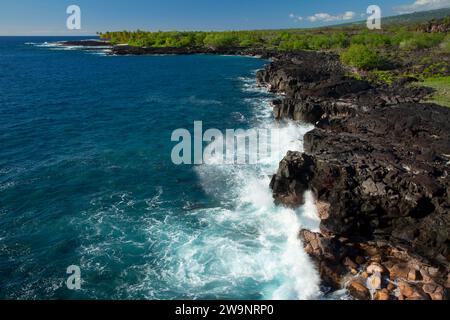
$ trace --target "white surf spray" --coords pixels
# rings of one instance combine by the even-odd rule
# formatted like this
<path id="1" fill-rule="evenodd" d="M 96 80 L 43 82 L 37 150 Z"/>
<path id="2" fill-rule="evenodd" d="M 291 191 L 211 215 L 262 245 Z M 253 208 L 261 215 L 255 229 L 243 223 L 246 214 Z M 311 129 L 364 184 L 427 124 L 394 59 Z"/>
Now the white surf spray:
<path id="1" fill-rule="evenodd" d="M 258 165 L 204 165 L 196 168 L 202 187 L 211 197 L 215 197 L 223 204 L 222 208 L 204 209 L 193 212 L 207 227 L 200 233 L 191 237 L 190 241 L 179 248 L 177 255 L 179 259 L 177 274 L 178 281 L 189 287 L 208 288 L 210 294 L 220 298 L 232 293 L 238 288 L 245 288 L 247 296 L 268 299 L 312 299 L 320 297 L 319 276 L 308 256 L 304 251 L 298 236 L 300 229 L 305 228 L 317 230 L 319 224 L 312 196 L 308 195 L 305 207 L 294 210 L 274 205 L 272 193 L 269 187 L 271 175 L 275 173 L 281 159 L 279 155 L 284 155 L 290 150 L 303 150 L 303 135 L 313 127 L 289 122 L 280 128 L 280 144 L 277 140 L 270 144 L 271 154 L 261 159 Z M 278 126 L 273 119 L 269 103 L 270 98 L 248 100 L 254 104 L 256 129 L 270 129 Z M 243 90 L 261 90 L 253 83 L 247 79 L 243 79 Z M 214 157 L 223 157 L 219 153 Z"/>

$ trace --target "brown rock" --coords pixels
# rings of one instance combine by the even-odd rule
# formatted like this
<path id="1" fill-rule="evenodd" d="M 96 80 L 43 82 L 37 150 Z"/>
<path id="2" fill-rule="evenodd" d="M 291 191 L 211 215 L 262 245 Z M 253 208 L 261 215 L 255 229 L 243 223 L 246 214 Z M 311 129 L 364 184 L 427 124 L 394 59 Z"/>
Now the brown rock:
<path id="1" fill-rule="evenodd" d="M 413 269 L 411 269 L 408 274 L 408 275 L 407 279 L 411 281 L 416 281 L 421 280 L 421 278 L 420 274 L 417 270 Z"/>
<path id="2" fill-rule="evenodd" d="M 410 269 L 405 264 L 397 263 L 399 264 L 394 264 L 390 267 L 388 267 L 388 270 L 390 274 L 391 279 L 395 279 L 399 278 L 404 279 L 408 279 L 408 277 Z"/>
<path id="3" fill-rule="evenodd" d="M 322 253 L 320 245 L 320 238 L 319 234 L 311 232 L 307 230 L 302 230 L 299 235 L 300 239 L 302 239 L 304 243 L 304 247 L 306 252 L 311 255 L 321 255 Z"/>
<path id="4" fill-rule="evenodd" d="M 390 294 L 388 290 L 386 289 L 382 289 L 377 291 L 374 296 L 374 300 L 378 300 L 385 301 L 390 300 Z"/>
<path id="5" fill-rule="evenodd" d="M 424 292 L 428 294 L 430 296 L 432 300 L 444 300 L 445 298 L 445 290 L 442 286 L 432 283 L 428 283 L 430 284 L 425 284 L 423 287 Z"/>
<path id="6" fill-rule="evenodd" d="M 400 294 L 405 297 L 408 298 L 413 296 L 415 292 L 414 288 L 412 286 L 405 282 L 400 282 L 398 285 L 398 286 L 400 290 Z"/>
<path id="7" fill-rule="evenodd" d="M 372 255 L 371 260 L 372 262 L 381 263 L 382 259 L 380 255 L 378 254 L 373 256 Z"/>
<path id="8" fill-rule="evenodd" d="M 349 284 L 347 288 L 351 296 L 357 300 L 370 300 L 370 292 L 368 288 L 360 282 L 356 280 L 354 280 Z"/>
<path id="9" fill-rule="evenodd" d="M 329 211 L 331 206 L 330 204 L 325 202 L 318 201 L 317 200 L 316 205 L 318 211 L 318 215 L 321 220 L 324 220 L 329 218 Z"/>
<path id="10" fill-rule="evenodd" d="M 434 267 L 429 267 L 428 269 L 428 273 L 429 273 L 431 277 L 435 277 L 438 276 L 439 272 L 439 269 Z"/>
<path id="11" fill-rule="evenodd" d="M 410 300 L 429 300 L 429 296 L 425 293 L 419 288 L 413 285 L 403 281 L 399 282 L 398 286 L 400 291 L 400 295 L 404 297 L 405 299 Z"/>
<path id="12" fill-rule="evenodd" d="M 427 270 L 427 268 L 423 268 L 421 269 L 420 270 L 420 275 L 424 282 L 431 282 L 433 281 L 430 275 Z"/>

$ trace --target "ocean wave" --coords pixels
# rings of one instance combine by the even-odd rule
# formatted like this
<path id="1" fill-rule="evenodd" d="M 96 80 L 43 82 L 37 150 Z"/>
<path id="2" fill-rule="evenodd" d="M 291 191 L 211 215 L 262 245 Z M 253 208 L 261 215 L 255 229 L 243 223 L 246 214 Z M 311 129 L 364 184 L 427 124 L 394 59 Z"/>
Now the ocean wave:
<path id="1" fill-rule="evenodd" d="M 206 99 L 200 98 L 196 96 L 190 96 L 190 97 L 186 99 L 189 103 L 191 103 L 195 105 L 205 105 L 203 106 L 212 105 L 221 105 L 222 103 L 222 102 L 217 100 L 211 99 Z"/>
<path id="2" fill-rule="evenodd" d="M 231 115 L 236 122 L 241 122 L 241 123 L 246 121 L 246 118 L 242 113 L 238 112 L 235 112 L 231 113 Z"/>
<path id="3" fill-rule="evenodd" d="M 96 55 L 105 56 L 112 52 L 110 46 L 76 46 L 78 45 L 72 46 L 65 46 L 62 42 L 56 41 L 58 42 L 44 42 L 40 43 L 32 42 L 27 42 L 24 44 L 40 48 L 46 48 L 52 51 L 82 51 L 87 53 Z"/>
<path id="4" fill-rule="evenodd" d="M 58 47 L 62 46 L 62 44 L 57 42 L 45 42 L 41 43 L 34 43 L 31 45 L 42 48 L 47 48 Z"/>
<path id="5" fill-rule="evenodd" d="M 246 77 L 238 77 L 238 80 L 243 83 L 242 84 L 241 90 L 244 92 L 255 93 L 265 94 L 267 93 L 267 89 L 258 85 L 254 78 Z"/>

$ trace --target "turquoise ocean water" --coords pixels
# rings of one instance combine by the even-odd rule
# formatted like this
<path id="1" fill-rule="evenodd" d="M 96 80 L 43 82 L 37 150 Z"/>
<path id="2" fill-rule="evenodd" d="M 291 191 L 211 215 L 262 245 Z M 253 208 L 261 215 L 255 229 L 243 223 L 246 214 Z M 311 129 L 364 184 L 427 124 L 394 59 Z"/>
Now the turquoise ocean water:
<path id="1" fill-rule="evenodd" d="M 307 299 L 320 297 L 318 276 L 296 236 L 301 227 L 318 228 L 312 203 L 295 211 L 274 206 L 269 185 L 270 177 L 276 170 L 281 158 L 267 157 L 259 165 L 195 166 L 176 166 L 171 161 L 171 132 L 178 128 L 193 129 L 193 121 L 202 120 L 204 128 L 231 129 L 269 128 L 275 126 L 268 103 L 274 97 L 255 85 L 255 72 L 268 62 L 255 58 L 202 55 L 184 56 L 108 57 L 103 50 L 88 51 L 51 45 L 57 38 L 12 38 L 0 38 L 0 299 L 51 299 Z M 302 148 L 302 135 L 311 128 L 296 124 L 285 124 L 282 128 L 282 143 L 271 147 L 282 152 Z M 71 265 L 81 266 L 82 290 L 72 291 L 66 287 L 66 268 Z"/>

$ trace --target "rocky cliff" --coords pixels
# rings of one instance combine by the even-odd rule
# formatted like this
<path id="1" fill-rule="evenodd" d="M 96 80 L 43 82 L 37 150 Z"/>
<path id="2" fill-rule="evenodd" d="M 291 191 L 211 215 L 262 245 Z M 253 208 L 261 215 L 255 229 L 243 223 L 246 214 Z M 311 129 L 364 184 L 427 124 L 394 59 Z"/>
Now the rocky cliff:
<path id="1" fill-rule="evenodd" d="M 284 94 L 284 98 L 272 102 L 276 119 L 291 119 L 315 124 L 317 128 L 305 135 L 305 153 L 292 151 L 281 161 L 280 166 L 271 183 L 275 200 L 278 204 L 293 207 L 301 205 L 305 191 L 312 190 L 316 198 L 321 220 L 321 234 L 316 234 L 304 229 L 300 232 L 306 251 L 313 257 L 326 287 L 332 289 L 347 287 L 350 294 L 357 299 L 447 299 L 450 285 L 450 236 L 450 110 L 437 105 L 419 103 L 429 90 L 408 85 L 409 78 L 389 86 L 377 86 L 347 76 L 338 56 L 326 53 L 300 52 L 280 56 L 257 75 L 258 82 L 273 91 Z"/>

